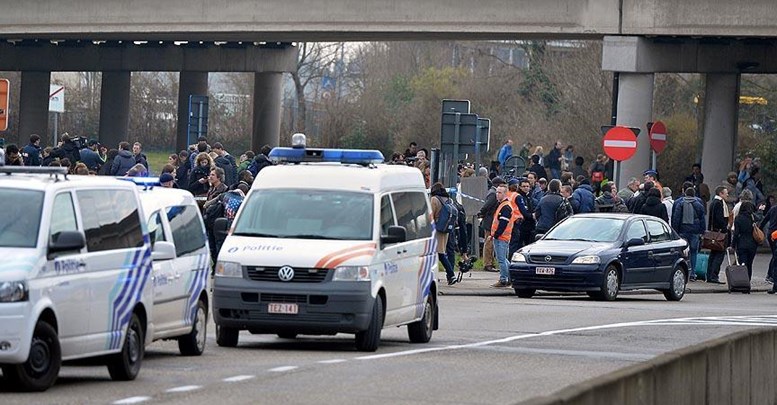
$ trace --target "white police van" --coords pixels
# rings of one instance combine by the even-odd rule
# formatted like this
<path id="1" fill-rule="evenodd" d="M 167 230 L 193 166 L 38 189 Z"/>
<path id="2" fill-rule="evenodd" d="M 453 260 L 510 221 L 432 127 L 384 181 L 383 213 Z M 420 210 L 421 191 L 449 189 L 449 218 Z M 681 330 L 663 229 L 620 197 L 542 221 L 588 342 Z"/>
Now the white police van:
<path id="1" fill-rule="evenodd" d="M 0 319 L 0 363 L 5 378 L 11 387 L 31 391 L 43 391 L 55 383 L 62 361 L 98 357 L 105 361 L 114 380 L 133 380 L 140 370 L 145 345 L 152 338 L 148 332 L 151 307 L 151 247 L 135 185 L 110 178 L 66 176 L 66 168 L 0 167 L 0 199 L 4 208 L 0 220 Z"/>
<path id="2" fill-rule="evenodd" d="M 206 331 L 209 303 L 207 288 L 208 275 L 210 271 L 210 256 L 203 220 L 198 206 L 191 193 L 185 190 L 165 188 L 158 185 L 158 178 L 127 178 L 142 187 L 139 192 L 152 247 L 153 271 L 153 308 L 151 320 L 153 335 L 152 339 L 177 340 L 180 352 L 184 355 L 202 355 L 206 344 Z"/>
<path id="3" fill-rule="evenodd" d="M 437 264 L 430 205 L 421 173 L 413 167 L 381 164 L 384 158 L 379 151 L 307 149 L 303 148 L 274 148 L 269 157 L 284 164 L 264 168 L 256 178 L 219 253 L 213 292 L 213 308 L 218 345 L 232 347 L 237 345 L 240 329 L 258 334 L 271 333 L 283 338 L 293 338 L 300 334 L 355 333 L 356 348 L 365 351 L 376 351 L 383 327 L 407 325 L 411 342 L 428 342 L 438 325 L 437 284 L 434 276 Z M 292 143 L 305 144 L 299 133 Z"/>

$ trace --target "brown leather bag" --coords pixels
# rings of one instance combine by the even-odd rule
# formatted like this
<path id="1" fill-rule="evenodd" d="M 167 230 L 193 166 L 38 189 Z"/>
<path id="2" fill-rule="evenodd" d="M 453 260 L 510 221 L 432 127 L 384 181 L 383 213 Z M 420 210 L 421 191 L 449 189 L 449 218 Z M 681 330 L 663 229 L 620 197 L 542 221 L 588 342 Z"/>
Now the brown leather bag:
<path id="1" fill-rule="evenodd" d="M 702 240 L 701 244 L 702 248 L 708 249 L 712 251 L 724 251 L 726 247 L 725 244 L 727 233 L 709 230 L 704 232 L 702 236 Z"/>
<path id="2" fill-rule="evenodd" d="M 752 216 L 750 217 L 753 218 L 753 229 L 752 234 L 753 238 L 757 245 L 761 245 L 764 241 L 765 239 L 765 235 L 763 231 L 758 227 L 758 225 Z"/>

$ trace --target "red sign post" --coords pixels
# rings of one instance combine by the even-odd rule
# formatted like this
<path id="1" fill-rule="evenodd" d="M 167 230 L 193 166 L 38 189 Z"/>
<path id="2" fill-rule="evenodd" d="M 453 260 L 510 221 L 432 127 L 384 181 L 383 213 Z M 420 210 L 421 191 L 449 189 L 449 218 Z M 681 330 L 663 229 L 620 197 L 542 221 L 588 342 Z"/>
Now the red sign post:
<path id="1" fill-rule="evenodd" d="M 629 159 L 635 154 L 637 147 L 637 137 L 631 129 L 626 127 L 616 126 L 607 131 L 603 138 L 603 148 L 606 155 L 610 158 L 616 161 L 624 161 Z"/>
<path id="2" fill-rule="evenodd" d="M 652 125 L 649 130 L 649 135 L 650 143 L 651 147 L 655 152 L 660 154 L 665 149 L 667 140 L 667 129 L 664 123 L 660 121 L 655 121 Z"/>

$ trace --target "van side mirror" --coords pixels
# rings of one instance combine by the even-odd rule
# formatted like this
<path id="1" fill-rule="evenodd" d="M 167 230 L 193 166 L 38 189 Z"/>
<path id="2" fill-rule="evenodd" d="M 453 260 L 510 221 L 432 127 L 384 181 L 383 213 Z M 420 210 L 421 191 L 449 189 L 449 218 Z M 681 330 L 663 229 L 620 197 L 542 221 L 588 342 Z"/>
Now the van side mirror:
<path id="1" fill-rule="evenodd" d="M 176 249 L 174 243 L 165 241 L 156 241 L 154 245 L 152 252 L 152 260 L 168 260 L 176 258 Z"/>
<path id="2" fill-rule="evenodd" d="M 48 248 L 48 255 L 50 256 L 56 253 L 71 251 L 79 251 L 86 246 L 86 242 L 84 233 L 80 231 L 63 231 L 51 238 Z"/>
<path id="3" fill-rule="evenodd" d="M 538 241 L 544 237 L 544 234 L 536 234 L 535 237 L 535 241 Z"/>
<path id="4" fill-rule="evenodd" d="M 387 235 L 381 235 L 381 244 L 390 244 L 399 243 L 403 242 L 407 240 L 406 229 L 401 226 L 389 226 Z"/>
<path id="5" fill-rule="evenodd" d="M 625 247 L 638 246 L 644 245 L 645 243 L 645 241 L 641 238 L 633 238 L 631 239 L 630 239 L 626 242 Z"/>

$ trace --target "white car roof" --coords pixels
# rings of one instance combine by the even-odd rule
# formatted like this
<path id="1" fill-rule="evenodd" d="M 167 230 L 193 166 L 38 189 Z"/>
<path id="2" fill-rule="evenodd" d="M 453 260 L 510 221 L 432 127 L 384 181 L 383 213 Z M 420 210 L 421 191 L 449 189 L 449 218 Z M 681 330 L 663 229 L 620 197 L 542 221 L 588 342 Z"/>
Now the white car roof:
<path id="1" fill-rule="evenodd" d="M 425 184 L 421 172 L 416 168 L 400 165 L 392 165 L 380 164 L 373 166 L 364 166 L 352 164 L 328 163 L 305 163 L 301 164 L 290 164 L 271 166 L 266 167 L 260 171 L 252 185 L 252 189 L 274 188 L 329 189 L 363 192 L 371 192 L 416 189 L 420 191 L 425 191 Z"/>
<path id="2" fill-rule="evenodd" d="M 142 206 L 147 220 L 155 212 L 164 208 L 172 206 L 187 205 L 196 205 L 193 195 L 189 191 L 185 190 L 164 187 L 158 186 L 146 188 L 142 186 L 137 186 Z"/>
<path id="3" fill-rule="evenodd" d="M 131 188 L 136 186 L 126 181 L 119 181 L 115 178 L 111 177 L 103 176 L 56 175 L 32 173 L 7 173 L 0 170 L 0 187 L 7 188 L 33 190 L 45 191 L 49 190 L 72 189 L 76 189 L 81 186 L 85 186 L 105 188 Z"/>

